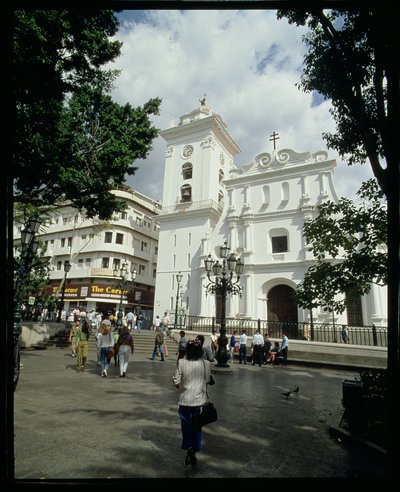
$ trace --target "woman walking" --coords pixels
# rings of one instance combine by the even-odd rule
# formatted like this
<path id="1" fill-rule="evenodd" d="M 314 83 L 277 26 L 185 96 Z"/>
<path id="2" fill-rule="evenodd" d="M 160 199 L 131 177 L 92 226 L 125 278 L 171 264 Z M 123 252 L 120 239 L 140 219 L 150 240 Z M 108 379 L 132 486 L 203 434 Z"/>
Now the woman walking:
<path id="1" fill-rule="evenodd" d="M 123 329 L 121 334 L 118 339 L 116 346 L 117 351 L 119 359 L 120 377 L 126 377 L 126 373 L 128 366 L 129 356 L 134 353 L 134 345 L 133 338 L 131 334 L 128 326 L 123 328 Z"/>
<path id="2" fill-rule="evenodd" d="M 173 379 L 174 384 L 176 388 L 180 389 L 179 402 L 179 415 L 181 420 L 182 442 L 181 448 L 187 451 L 185 462 L 186 465 L 196 465 L 196 452 L 201 451 L 202 437 L 202 431 L 193 424 L 200 413 L 202 405 L 207 401 L 206 388 L 206 384 L 210 379 L 210 362 L 203 359 L 203 348 L 200 340 L 196 339 L 187 343 L 185 358 L 179 358 Z"/>
<path id="3" fill-rule="evenodd" d="M 76 337 L 77 341 L 77 372 L 84 372 L 85 370 L 88 353 L 88 342 L 91 331 L 90 325 L 84 317 L 81 323 L 81 327 L 78 329 Z"/>
<path id="4" fill-rule="evenodd" d="M 108 376 L 107 372 L 109 364 L 109 360 L 108 355 L 109 350 L 113 348 L 113 335 L 111 329 L 111 321 L 106 319 L 102 321 L 100 328 L 100 332 L 98 338 L 98 344 L 100 352 L 101 377 L 106 377 Z"/>

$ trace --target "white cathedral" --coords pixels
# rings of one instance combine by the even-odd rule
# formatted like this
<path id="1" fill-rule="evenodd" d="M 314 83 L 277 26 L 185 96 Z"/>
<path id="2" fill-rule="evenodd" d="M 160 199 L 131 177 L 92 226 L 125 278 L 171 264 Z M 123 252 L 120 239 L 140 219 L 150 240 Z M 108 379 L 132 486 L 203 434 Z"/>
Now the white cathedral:
<path id="1" fill-rule="evenodd" d="M 302 280 L 305 272 L 314 260 L 303 235 L 303 224 L 316 215 L 316 206 L 327 200 L 337 201 L 332 174 L 337 163 L 324 151 L 298 153 L 289 149 L 276 150 L 257 155 L 249 165 L 237 167 L 233 159 L 241 150 L 229 133 L 221 116 L 208 107 L 203 99 L 199 108 L 181 117 L 177 126 L 161 131 L 161 135 L 166 142 L 164 184 L 161 214 L 157 218 L 160 224 L 154 315 L 162 315 L 166 310 L 173 315 L 178 304 L 188 315 L 213 317 L 218 309 L 216 296 L 205 293 L 208 282 L 204 262 L 210 253 L 214 260 L 219 258 L 219 248 L 226 241 L 231 251 L 244 262 L 244 271 L 240 278 L 243 295 L 228 296 L 226 306 L 226 318 L 309 322 L 311 317 L 316 322 L 387 326 L 387 311 L 386 288 L 373 285 L 370 294 L 362 297 L 354 302 L 352 308 L 340 315 L 325 312 L 320 307 L 311 312 L 297 306 L 290 294 Z M 179 271 L 183 275 L 179 285 L 175 278 Z"/>

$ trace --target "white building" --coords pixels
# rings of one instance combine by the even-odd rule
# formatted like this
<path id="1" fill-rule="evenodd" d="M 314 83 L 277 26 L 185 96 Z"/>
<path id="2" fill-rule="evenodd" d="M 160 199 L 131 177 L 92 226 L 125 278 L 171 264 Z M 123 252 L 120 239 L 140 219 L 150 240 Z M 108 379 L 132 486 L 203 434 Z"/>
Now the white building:
<path id="1" fill-rule="evenodd" d="M 127 208 L 107 223 L 85 218 L 73 207 L 65 206 L 52 213 L 48 222 L 39 229 L 38 240 L 44 242 L 50 266 L 49 283 L 46 287 L 42 297 L 49 295 L 62 296 L 61 282 L 64 276 L 64 266 L 66 262 L 71 263 L 71 269 L 67 274 L 64 292 L 64 306 L 68 312 L 77 307 L 108 313 L 117 311 L 122 297 L 123 310 L 132 309 L 142 312 L 148 322 L 152 323 L 158 248 L 159 226 L 157 216 L 161 208 L 160 203 L 126 186 L 112 192 L 127 202 Z M 122 289 L 116 286 L 113 270 L 120 267 L 127 262 L 128 272 L 135 270 L 137 274 L 134 284 L 128 282 Z M 20 227 L 15 227 L 14 236 L 18 241 Z"/>
<path id="2" fill-rule="evenodd" d="M 158 217 L 160 224 L 159 248 L 161 253 L 158 259 L 154 312 L 159 314 L 166 310 L 174 312 L 179 295 L 175 274 L 182 271 L 183 306 L 188 314 L 195 316 L 214 316 L 220 307 L 214 295 L 206 295 L 207 279 L 203 262 L 210 252 L 215 259 L 219 256 L 219 248 L 226 239 L 231 251 L 244 261 L 245 267 L 240 282 L 243 287 L 243 296 L 228 296 L 226 315 L 233 318 L 290 321 L 309 321 L 310 313 L 297 306 L 291 298 L 291 293 L 302 280 L 313 259 L 302 233 L 304 223 L 315 215 L 315 206 L 327 200 L 337 201 L 333 180 L 335 161 L 330 159 L 325 151 L 298 153 L 289 149 L 261 153 L 249 164 L 238 168 L 233 159 L 241 149 L 229 133 L 222 118 L 204 104 L 192 112 L 181 117 L 179 125 L 162 131 L 161 136 L 166 140 L 164 188 L 161 213 Z M 373 286 L 372 293 L 355 302 L 352 311 L 335 316 L 335 322 L 356 325 L 387 325 L 386 288 Z M 313 312 L 313 322 L 332 322 L 332 315 L 317 309 Z"/>

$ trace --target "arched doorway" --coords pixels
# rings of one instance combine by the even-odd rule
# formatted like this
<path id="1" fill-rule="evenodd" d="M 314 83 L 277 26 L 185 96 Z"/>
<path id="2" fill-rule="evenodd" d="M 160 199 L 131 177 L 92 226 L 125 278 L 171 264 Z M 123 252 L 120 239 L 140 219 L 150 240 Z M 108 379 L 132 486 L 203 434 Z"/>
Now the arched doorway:
<path id="1" fill-rule="evenodd" d="M 270 322 L 276 321 L 283 322 L 288 322 L 284 328 L 287 333 L 289 338 L 297 338 L 298 334 L 298 328 L 297 324 L 298 320 L 297 313 L 297 306 L 293 297 L 294 289 L 286 285 L 277 285 L 270 290 L 268 294 L 268 305 L 267 320 Z M 278 336 L 278 333 L 274 334 L 274 328 L 273 324 L 269 323 L 270 329 L 270 337 Z M 279 328 L 282 326 L 279 322 Z M 278 332 L 278 323 L 276 329 Z"/>

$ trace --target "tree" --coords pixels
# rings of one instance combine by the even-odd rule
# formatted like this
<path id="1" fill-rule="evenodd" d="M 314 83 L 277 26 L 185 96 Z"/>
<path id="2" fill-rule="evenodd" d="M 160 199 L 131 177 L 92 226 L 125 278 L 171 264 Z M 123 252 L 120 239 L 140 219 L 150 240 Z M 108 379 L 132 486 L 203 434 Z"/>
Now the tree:
<path id="1" fill-rule="evenodd" d="M 316 261 L 306 272 L 294 295 L 298 304 L 307 309 L 323 305 L 325 310 L 341 313 L 346 309 L 346 303 L 350 298 L 370 293 L 371 284 L 387 285 L 387 208 L 383 193 L 375 179 L 371 179 L 362 184 L 357 194 L 362 200 L 357 207 L 353 201 L 343 197 L 336 203 L 329 201 L 317 206 L 318 216 L 304 224 L 304 233 L 307 243 L 313 251 Z"/>
<path id="2" fill-rule="evenodd" d="M 337 125 L 337 132 L 333 134 L 327 133 L 323 134 L 329 148 L 333 148 L 351 165 L 356 163 L 363 164 L 368 158 L 374 174 L 381 188 L 388 197 L 390 190 L 388 175 L 388 167 L 398 167 L 400 163 L 400 149 L 395 129 L 400 127 L 399 64 L 393 61 L 398 58 L 394 50 L 398 43 L 398 36 L 392 9 L 386 7 L 345 10 L 335 9 L 326 12 L 322 6 L 311 9 L 297 10 L 278 10 L 278 18 L 286 17 L 290 23 L 308 26 L 309 32 L 302 37 L 308 49 L 304 59 L 304 70 L 298 87 L 306 92 L 316 91 L 332 102 L 331 113 Z"/>
<path id="3" fill-rule="evenodd" d="M 109 40 L 117 31 L 119 23 L 113 11 L 98 10 L 66 11 L 19 10 L 14 12 L 14 48 L 12 62 L 12 81 L 15 110 L 15 133 L 13 143 L 13 171 L 14 199 L 16 203 L 32 206 L 40 210 L 48 205 L 67 200 L 87 216 L 108 219 L 113 213 L 124 208 L 124 203 L 110 192 L 115 186 L 124 182 L 126 175 L 132 175 L 137 168 L 133 166 L 134 159 L 144 159 L 151 149 L 151 142 L 159 134 L 149 118 L 159 112 L 160 98 L 151 99 L 141 107 L 134 108 L 130 104 L 120 105 L 113 101 L 110 94 L 117 71 L 103 68 L 120 54 L 121 42 Z"/>

